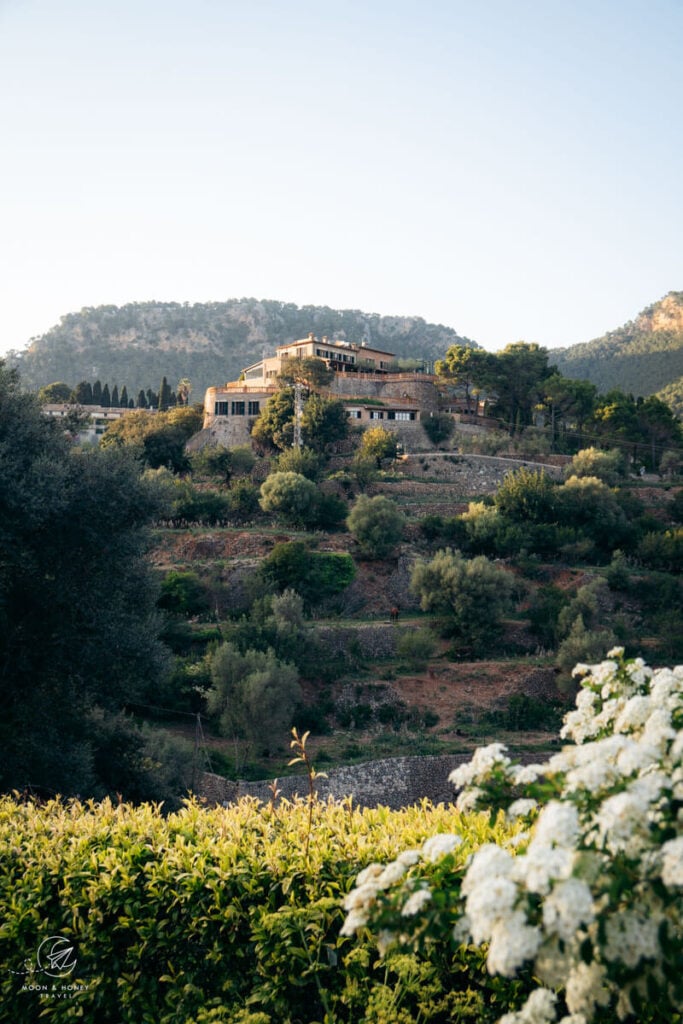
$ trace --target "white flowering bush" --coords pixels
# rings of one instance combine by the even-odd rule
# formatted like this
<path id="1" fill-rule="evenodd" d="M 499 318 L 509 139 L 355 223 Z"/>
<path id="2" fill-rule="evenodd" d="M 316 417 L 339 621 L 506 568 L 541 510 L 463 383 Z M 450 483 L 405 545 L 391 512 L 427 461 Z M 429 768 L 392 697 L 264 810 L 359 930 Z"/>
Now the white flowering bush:
<path id="1" fill-rule="evenodd" d="M 519 821 L 524 829 L 476 849 L 465 861 L 452 855 L 463 843 L 457 833 L 429 838 L 420 849 L 401 853 L 391 865 L 375 865 L 361 876 L 346 902 L 345 935 L 367 926 L 377 932 L 380 951 L 398 942 L 414 948 L 447 939 L 457 948 L 469 942 L 484 949 L 488 973 L 517 981 L 498 1024 L 582 1024 L 620 1020 L 669 1023 L 683 1020 L 683 667 L 653 670 L 640 659 L 626 660 L 622 648 L 615 648 L 600 665 L 577 665 L 573 674 L 582 681 L 575 708 L 566 715 L 560 737 L 567 743 L 544 764 L 515 765 L 499 743 L 478 750 L 471 762 L 455 770 L 449 778 L 460 791 L 456 806 L 464 813 L 483 808 Z"/>

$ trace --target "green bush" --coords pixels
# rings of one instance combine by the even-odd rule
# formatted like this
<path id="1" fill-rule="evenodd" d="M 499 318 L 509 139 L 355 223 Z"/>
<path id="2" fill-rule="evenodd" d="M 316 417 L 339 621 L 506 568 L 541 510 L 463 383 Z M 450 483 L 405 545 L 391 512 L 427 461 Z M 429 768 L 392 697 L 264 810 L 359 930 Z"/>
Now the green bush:
<path id="1" fill-rule="evenodd" d="M 189 571 L 183 572 L 172 570 L 167 573 L 161 584 L 161 592 L 158 601 L 159 607 L 178 615 L 187 617 L 199 615 L 206 611 L 208 607 L 208 597 L 206 589 L 196 573 Z"/>
<path id="2" fill-rule="evenodd" d="M 343 902 L 358 871 L 372 862 L 390 859 L 397 846 L 416 847 L 433 831 L 458 831 L 465 840 L 453 869 L 461 874 L 467 854 L 485 842 L 505 839 L 512 832 L 482 815 L 463 816 L 451 808 L 424 804 L 394 813 L 385 807 L 361 812 L 349 802 L 311 805 L 303 801 L 268 807 L 247 799 L 228 809 L 205 810 L 195 803 L 165 817 L 158 808 L 51 802 L 46 805 L 20 804 L 7 797 L 0 799 L 0 847 L 12 853 L 0 861 L 0 962 L 0 1000 L 13 1024 L 32 1024 L 42 1018 L 57 1024 L 83 1020 L 106 1024 L 210 1024 L 288 1024 L 324 1020 L 330 1024 L 394 1024 L 418 1020 L 426 1024 L 492 1022 L 520 984 L 488 978 L 480 954 L 463 947 L 450 950 L 435 946 L 423 957 L 395 951 L 380 961 L 371 942 L 342 936 Z M 40 943 L 52 935 L 73 946 L 76 963 L 72 973 L 55 978 L 26 972 L 34 968 Z"/>
<path id="3" fill-rule="evenodd" d="M 598 478 L 609 486 L 613 486 L 626 476 L 626 464 L 624 454 L 620 449 L 601 450 L 593 447 L 578 451 L 574 456 L 565 470 L 565 477 L 591 477 Z"/>
<path id="4" fill-rule="evenodd" d="M 237 479 L 224 496 L 227 502 L 228 518 L 233 522 L 243 522 L 249 520 L 259 512 L 259 490 L 249 479 Z"/>
<path id="5" fill-rule="evenodd" d="M 316 485 L 306 477 L 299 473 L 288 471 L 271 473 L 260 487 L 260 505 L 265 512 L 273 512 L 286 522 L 296 527 L 304 527 L 313 523 L 315 519 L 318 499 L 318 491 Z"/>
<path id="6" fill-rule="evenodd" d="M 372 559 L 381 559 L 387 557 L 401 540 L 406 521 L 405 517 L 392 500 L 380 494 L 371 498 L 360 494 L 347 518 L 348 529 L 356 541 L 363 555 Z"/>
<path id="7" fill-rule="evenodd" d="M 195 487 L 187 481 L 181 481 L 176 486 L 173 492 L 171 519 L 173 523 L 193 522 L 211 525 L 215 525 L 227 520 L 229 509 L 229 501 L 226 495 L 212 490 L 201 490 Z"/>
<path id="8" fill-rule="evenodd" d="M 342 553 L 312 551 L 303 541 L 277 543 L 270 554 L 261 564 L 261 575 L 267 585 L 280 592 L 288 588 L 294 589 L 304 600 L 305 605 L 308 611 L 320 602 L 341 592 L 353 581 L 356 572 L 355 565 L 350 555 Z"/>
<path id="9" fill-rule="evenodd" d="M 428 629 L 420 629 L 416 630 L 410 629 L 402 633 L 397 643 L 397 655 L 414 669 L 424 667 L 433 654 L 435 647 L 435 639 L 433 633 Z"/>
<path id="10" fill-rule="evenodd" d="M 444 412 L 437 412 L 428 417 L 424 417 L 421 421 L 422 426 L 430 441 L 435 445 L 441 444 L 449 439 L 453 434 L 455 427 L 455 422 L 452 416 Z"/>
<path id="11" fill-rule="evenodd" d="M 660 533 L 648 533 L 639 544 L 637 554 L 642 563 L 650 568 L 676 573 L 683 571 L 683 526 Z"/>
<path id="12" fill-rule="evenodd" d="M 488 712 L 483 716 L 484 720 L 493 725 L 512 731 L 545 730 L 554 732 L 558 731 L 562 723 L 562 707 L 558 704 L 540 700 L 525 694 L 515 694 L 508 699 L 504 707 Z"/>

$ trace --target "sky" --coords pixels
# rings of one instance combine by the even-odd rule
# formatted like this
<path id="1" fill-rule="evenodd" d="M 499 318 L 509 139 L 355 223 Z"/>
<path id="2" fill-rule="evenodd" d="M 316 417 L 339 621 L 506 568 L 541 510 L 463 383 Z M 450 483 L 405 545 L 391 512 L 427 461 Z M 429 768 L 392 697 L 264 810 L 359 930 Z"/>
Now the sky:
<path id="1" fill-rule="evenodd" d="M 623 324 L 671 290 L 683 290 L 683 135 L 679 129 L 683 91 L 683 0 L 181 0 L 0 0 L 0 352 L 17 349 L 81 307 L 142 301 L 215 302 L 244 296 L 408 316 L 447 325 L 493 351 L 520 339 L 553 348 L 589 340 Z"/>

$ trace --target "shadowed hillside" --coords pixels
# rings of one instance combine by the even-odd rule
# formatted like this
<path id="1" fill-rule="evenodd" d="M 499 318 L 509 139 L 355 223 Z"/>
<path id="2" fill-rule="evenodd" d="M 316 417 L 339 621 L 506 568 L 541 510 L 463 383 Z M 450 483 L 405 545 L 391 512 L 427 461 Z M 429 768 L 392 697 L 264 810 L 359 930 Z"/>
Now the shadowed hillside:
<path id="1" fill-rule="evenodd" d="M 683 292 L 669 292 L 664 298 L 641 312 L 636 319 L 617 329 L 587 343 L 553 351 L 553 360 L 563 375 L 578 379 L 589 379 L 603 392 L 615 387 L 632 394 L 646 396 L 667 390 L 662 397 L 675 406 L 677 396 L 683 388 Z"/>

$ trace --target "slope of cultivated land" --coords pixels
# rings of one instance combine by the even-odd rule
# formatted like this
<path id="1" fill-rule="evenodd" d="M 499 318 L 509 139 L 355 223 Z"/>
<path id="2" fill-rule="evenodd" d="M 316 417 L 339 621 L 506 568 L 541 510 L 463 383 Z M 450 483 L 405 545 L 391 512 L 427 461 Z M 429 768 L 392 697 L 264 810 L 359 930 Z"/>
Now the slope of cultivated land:
<path id="1" fill-rule="evenodd" d="M 424 753 L 469 753 L 482 741 L 501 739 L 516 749 L 548 748 L 556 734 L 548 729 L 506 732 L 495 716 L 503 714 L 511 697 L 525 697 L 534 702 L 556 705 L 567 699 L 558 691 L 552 661 L 537 655 L 536 645 L 522 618 L 506 623 L 499 657 L 481 661 L 452 660 L 448 640 L 437 640 L 433 656 L 423 667 L 404 662 L 395 654 L 378 658 L 364 656 L 344 666 L 339 678 L 326 682 L 313 678 L 303 682 L 304 703 L 312 715 L 310 749 L 323 766 L 377 758 Z M 303 539 L 322 551 L 348 552 L 355 557 L 357 577 L 331 608 L 315 608 L 311 628 L 344 635 L 351 649 L 371 630 L 395 634 L 393 642 L 404 633 L 428 627 L 432 618 L 421 613 L 409 591 L 410 569 L 416 558 L 428 556 L 429 551 L 417 521 L 427 514 L 453 516 L 464 510 L 474 494 L 463 492 L 462 480 L 422 479 L 397 474 L 374 483 L 368 493 L 387 495 L 397 502 L 408 518 L 403 542 L 393 557 L 382 561 L 361 560 L 352 537 L 346 532 L 308 534 L 259 522 L 244 527 L 159 529 L 153 557 L 155 566 L 164 573 L 170 570 L 192 571 L 216 584 L 226 604 L 215 603 L 221 617 L 238 612 L 246 581 L 278 543 Z M 205 740 L 221 770 L 230 771 L 233 746 L 209 730 Z M 261 766 L 261 775 L 282 775 L 286 771 L 288 738 L 284 736 L 280 752 Z M 559 586 L 574 587 L 585 573 L 553 570 L 552 576 Z M 397 605 L 401 609 L 398 623 L 390 623 L 390 610 Z"/>

